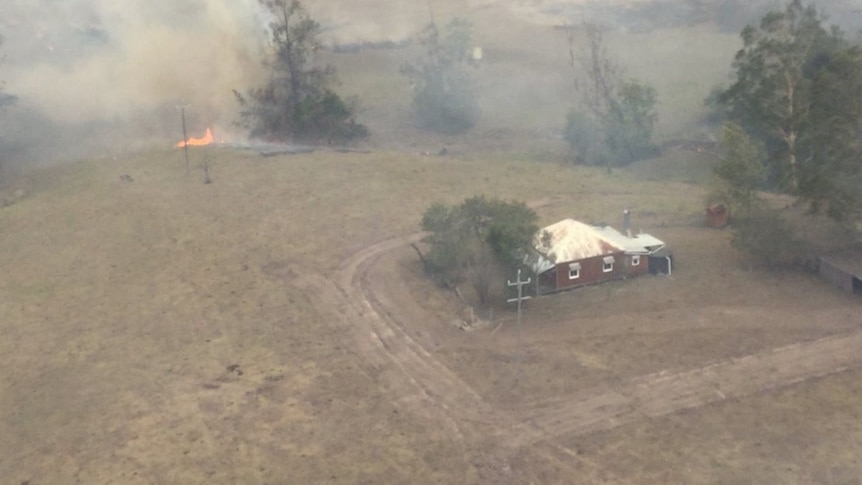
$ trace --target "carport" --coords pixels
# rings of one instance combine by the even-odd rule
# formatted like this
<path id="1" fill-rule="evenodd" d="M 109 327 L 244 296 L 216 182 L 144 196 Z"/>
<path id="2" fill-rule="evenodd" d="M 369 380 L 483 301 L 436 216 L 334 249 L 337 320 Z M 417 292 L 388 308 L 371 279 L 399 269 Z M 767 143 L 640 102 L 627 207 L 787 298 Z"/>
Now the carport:
<path id="1" fill-rule="evenodd" d="M 649 255 L 648 260 L 648 270 L 650 274 L 656 275 L 660 274 L 671 275 L 673 267 L 673 258 L 672 251 L 666 247 L 664 247 Z"/>
<path id="2" fill-rule="evenodd" d="M 857 295 L 862 295 L 862 244 L 858 244 L 851 247 L 838 251 L 833 252 L 819 258 L 819 274 L 824 278 L 848 292 Z"/>

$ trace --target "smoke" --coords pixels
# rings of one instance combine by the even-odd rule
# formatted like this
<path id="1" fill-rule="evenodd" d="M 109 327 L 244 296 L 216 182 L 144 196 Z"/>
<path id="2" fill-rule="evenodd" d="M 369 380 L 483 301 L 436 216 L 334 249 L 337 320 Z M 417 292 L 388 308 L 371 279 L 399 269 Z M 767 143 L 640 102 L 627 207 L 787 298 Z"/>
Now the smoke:
<path id="1" fill-rule="evenodd" d="M 6 59 L 0 64 L 0 81 L 5 81 L 5 91 L 18 97 L 18 104 L 0 117 L 0 148 L 16 147 L 17 153 L 34 146 L 44 147 L 50 142 L 67 157 L 70 145 L 95 140 L 96 145 L 119 136 L 154 142 L 170 147 L 181 136 L 178 106 L 185 105 L 189 136 L 199 136 L 211 126 L 217 139 L 230 138 L 239 110 L 231 90 L 243 91 L 263 84 L 270 72 L 262 62 L 269 47 L 269 17 L 256 0 L 154 0 L 134 2 L 111 0 L 3 0 L 0 34 L 6 39 L 0 49 Z M 549 97 L 561 98 L 566 92 L 565 48 L 558 34 L 548 29 L 539 35 L 520 30 L 501 32 L 498 24 L 514 18 L 547 26 L 597 19 L 622 30 L 698 21 L 703 11 L 732 23 L 727 42 L 738 42 L 737 24 L 757 19 L 753 12 L 735 9 L 743 0 L 606 0 L 436 0 L 430 4 L 439 23 L 460 15 L 471 19 L 477 27 L 476 43 L 485 46 L 489 63 L 482 93 L 488 117 L 498 121 L 560 123 L 564 105 L 554 98 L 548 116 L 535 109 Z M 393 0 L 333 1 L 307 1 L 302 3 L 323 28 L 322 42 L 327 45 L 403 41 L 414 36 L 430 18 L 428 1 L 398 2 Z M 830 0 L 832 19 L 859 8 L 860 0 Z M 523 55 L 531 58 L 529 73 L 515 61 Z M 384 117 L 380 126 L 395 127 L 401 122 Z M 669 76 L 662 72 L 644 79 L 661 81 Z M 750 5 L 774 5 L 773 0 L 753 0 Z M 641 52 L 629 45 L 623 45 L 620 52 Z M 672 39 L 667 42 L 678 51 L 681 43 Z M 678 77 L 689 76 L 693 69 L 685 69 Z M 9 154 L 0 150 L 0 158 Z"/>
<path id="2" fill-rule="evenodd" d="M 65 152 L 70 144 L 80 146 L 92 141 L 99 147 L 106 145 L 98 140 L 125 137 L 123 145 L 138 142 L 173 143 L 179 135 L 180 119 L 179 106 L 185 106 L 189 136 L 201 135 L 207 126 L 213 128 L 217 140 L 237 134 L 238 105 L 231 90 L 243 91 L 263 84 L 269 73 L 263 62 L 269 45 L 269 15 L 256 0 L 152 0 L 145 2 L 121 2 L 114 0 L 4 0 L 0 31 L 5 40 L 0 48 L 5 58 L 0 65 L 0 80 L 5 81 L 4 91 L 18 97 L 18 105 L 0 117 L 0 135 L 8 157 L 10 145 L 23 154 L 29 146 L 45 152 L 49 143 Z M 427 17 L 427 4 L 404 5 L 400 2 L 308 2 L 303 2 L 312 17 L 322 23 L 324 44 L 402 40 L 415 32 Z"/>
<path id="3" fill-rule="evenodd" d="M 230 89 L 247 84 L 260 69 L 260 30 L 254 2 L 250 0 L 223 1 L 207 0 L 124 2 L 72 0 L 61 3 L 42 0 L 42 5 L 21 7 L 30 18 L 57 19 L 55 26 L 48 20 L 36 21 L 31 33 L 33 45 L 28 47 L 28 57 L 22 58 L 14 51 L 7 52 L 13 72 L 8 81 L 9 91 L 30 102 L 48 117 L 62 121 L 89 121 L 109 119 L 126 119 L 143 111 L 152 110 L 166 103 L 186 102 L 217 115 L 223 114 L 222 100 L 230 96 Z M 25 28 L 10 32 L 9 36 L 28 34 Z"/>
<path id="4" fill-rule="evenodd" d="M 4 38 L 5 63 L 0 68 L 0 79 L 6 79 L 6 91 L 15 95 L 32 116 L 38 116 L 52 124 L 99 124 L 143 126 L 152 131 L 162 131 L 169 116 L 173 126 L 179 123 L 178 105 L 187 105 L 191 120 L 202 126 L 189 126 L 190 130 L 201 131 L 209 124 L 230 126 L 236 115 L 236 105 L 231 89 L 243 90 L 258 83 L 264 73 L 262 57 L 267 41 L 266 22 L 256 0 L 151 0 L 147 2 L 117 2 L 113 0 L 6 0 L 0 30 Z"/>
<path id="5" fill-rule="evenodd" d="M 412 36 L 429 21 L 429 10 L 425 1 L 385 1 L 363 2 L 336 1 L 330 2 L 306 2 L 306 6 L 311 16 L 320 22 L 324 30 L 322 41 L 326 44 L 332 45 L 356 43 L 371 43 L 392 42 L 399 43 Z"/>

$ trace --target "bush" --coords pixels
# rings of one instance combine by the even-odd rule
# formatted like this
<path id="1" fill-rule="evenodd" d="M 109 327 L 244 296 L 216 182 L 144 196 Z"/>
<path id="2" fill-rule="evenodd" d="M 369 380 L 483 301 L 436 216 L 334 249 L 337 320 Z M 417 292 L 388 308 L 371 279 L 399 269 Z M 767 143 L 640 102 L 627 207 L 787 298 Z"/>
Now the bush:
<path id="1" fill-rule="evenodd" d="M 327 89 L 318 96 L 306 96 L 296 107 L 293 117 L 293 121 L 296 132 L 309 135 L 317 135 L 330 143 L 348 141 L 354 139 L 367 137 L 369 133 L 365 126 L 356 122 L 353 117 L 353 108 L 332 91 Z"/>
<path id="2" fill-rule="evenodd" d="M 602 127 L 597 123 L 586 113 L 576 110 L 571 110 L 567 116 L 567 121 L 563 135 L 569 146 L 569 156 L 571 160 L 579 164 L 592 165 L 608 165 L 610 158 L 607 148 L 602 140 Z"/>
<path id="3" fill-rule="evenodd" d="M 734 219 L 733 228 L 732 245 L 736 248 L 745 252 L 755 259 L 762 262 L 770 269 L 800 269 L 808 266 L 809 251 L 807 245 L 796 237 L 793 226 L 776 211 L 759 206 L 744 217 L 738 217 Z"/>

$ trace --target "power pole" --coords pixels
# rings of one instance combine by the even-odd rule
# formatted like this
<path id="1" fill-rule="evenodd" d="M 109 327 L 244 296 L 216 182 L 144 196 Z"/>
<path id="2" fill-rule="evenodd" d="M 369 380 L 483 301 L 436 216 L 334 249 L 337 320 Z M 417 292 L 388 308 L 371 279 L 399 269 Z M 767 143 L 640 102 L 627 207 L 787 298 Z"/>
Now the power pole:
<path id="1" fill-rule="evenodd" d="M 522 327 L 521 323 L 522 307 L 522 301 L 530 299 L 532 297 L 523 295 L 523 286 L 530 283 L 532 279 L 521 280 L 521 270 L 519 269 L 517 273 L 517 278 L 515 282 L 507 281 L 508 287 L 517 286 L 518 288 L 518 295 L 516 298 L 508 299 L 507 302 L 510 303 L 517 302 L 517 331 L 516 354 L 516 377 L 515 381 L 517 382 L 520 370 L 522 339 Z"/>
<path id="2" fill-rule="evenodd" d="M 185 159 L 186 175 L 188 175 L 189 171 L 188 141 L 187 131 L 186 126 L 185 109 L 190 106 L 189 104 L 176 106 L 181 111 L 181 115 L 183 135 L 183 144 Z"/>

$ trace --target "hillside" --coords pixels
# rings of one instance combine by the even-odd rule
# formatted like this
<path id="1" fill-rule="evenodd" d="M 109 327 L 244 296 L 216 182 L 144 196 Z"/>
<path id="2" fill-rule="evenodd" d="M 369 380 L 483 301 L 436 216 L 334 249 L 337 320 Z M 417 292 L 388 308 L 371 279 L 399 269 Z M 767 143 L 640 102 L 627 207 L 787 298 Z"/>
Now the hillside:
<path id="1" fill-rule="evenodd" d="M 680 21 L 732 2 L 685 2 L 689 9 L 663 11 L 668 2 L 434 1 L 437 18 L 469 17 L 485 55 L 477 69 L 483 115 L 477 128 L 460 137 L 420 132 L 411 122 L 409 85 L 397 71 L 421 50 L 409 40 L 427 18 L 427 3 L 406 4 L 365 0 L 344 5 L 315 4 L 334 41 L 322 56 L 338 68 L 341 92 L 361 98 L 360 118 L 374 133 L 361 152 L 327 150 L 266 156 L 233 142 L 190 148 L 190 171 L 175 144 L 179 125 L 144 119 L 140 137 L 116 137 L 103 120 L 45 134 L 28 122 L 17 128 L 45 141 L 16 151 L 30 165 L 0 170 L 0 356 L 0 482 L 24 485 L 78 483 L 162 484 L 403 483 L 519 484 L 523 483 L 688 484 L 739 483 L 854 484 L 862 474 L 862 374 L 860 301 L 808 273 L 769 273 L 730 246 L 730 232 L 704 227 L 703 209 L 713 156 L 677 146 L 660 157 L 613 170 L 568 164 L 559 132 L 571 103 L 565 33 L 556 27 L 559 16 L 588 11 L 616 21 L 606 40 L 631 73 L 655 85 L 660 95 L 660 140 L 703 136 L 701 99 L 725 76 L 739 37 L 712 20 Z M 531 203 L 544 226 L 565 217 L 619 225 L 623 208 L 631 209 L 632 225 L 666 241 L 674 252 L 674 274 L 618 281 L 528 301 L 519 328 L 513 308 L 499 298 L 487 308 L 433 284 L 423 272 L 414 249 L 423 212 L 432 202 L 456 203 L 477 194 Z M 637 28 L 624 20 L 644 7 L 659 19 Z M 209 122 L 203 110 L 188 119 L 193 133 L 202 132 Z M 373 18 L 394 37 L 374 37 Z M 333 45 L 358 41 L 359 49 L 337 50 Z M 213 180 L 204 184 L 204 163 Z"/>

